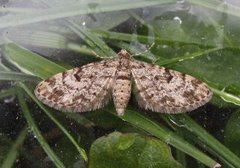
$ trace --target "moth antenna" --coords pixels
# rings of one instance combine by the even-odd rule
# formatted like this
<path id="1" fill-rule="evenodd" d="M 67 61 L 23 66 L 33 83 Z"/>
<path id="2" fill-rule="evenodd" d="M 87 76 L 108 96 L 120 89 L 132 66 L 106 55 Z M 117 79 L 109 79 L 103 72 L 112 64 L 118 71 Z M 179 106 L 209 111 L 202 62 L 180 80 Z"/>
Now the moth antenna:
<path id="1" fill-rule="evenodd" d="M 131 57 L 136 56 L 142 55 L 143 54 L 149 52 L 154 45 L 155 45 L 155 42 L 153 42 L 145 51 L 137 53 L 130 55 Z"/>
<path id="2" fill-rule="evenodd" d="M 96 52 L 92 50 L 91 52 L 97 57 L 99 58 L 103 58 L 101 56 L 96 53 Z"/>

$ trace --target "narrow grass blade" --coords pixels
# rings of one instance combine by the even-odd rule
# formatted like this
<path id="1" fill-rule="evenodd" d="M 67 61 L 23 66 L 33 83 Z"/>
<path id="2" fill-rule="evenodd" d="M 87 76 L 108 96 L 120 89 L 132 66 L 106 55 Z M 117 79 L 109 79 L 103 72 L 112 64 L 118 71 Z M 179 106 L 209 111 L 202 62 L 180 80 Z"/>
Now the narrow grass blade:
<path id="1" fill-rule="evenodd" d="M 134 39 L 138 39 L 138 41 L 144 43 L 148 44 L 149 41 L 153 41 L 161 43 L 166 42 L 172 42 L 166 39 L 161 39 L 157 37 L 148 36 L 142 35 L 132 34 L 116 32 L 101 30 L 94 30 L 92 31 L 96 36 L 100 36 L 100 37 L 109 39 L 123 41 L 127 42 L 131 42 Z"/>
<path id="2" fill-rule="evenodd" d="M 7 67 L 0 61 L 0 71 L 8 71 L 11 70 Z"/>
<path id="3" fill-rule="evenodd" d="M 98 37 L 94 35 L 93 34 L 93 33 L 89 31 L 85 28 L 80 27 L 80 26 L 75 23 L 71 21 L 68 21 L 69 25 L 67 26 L 69 26 L 74 30 L 79 31 L 85 36 L 84 41 L 87 38 L 88 39 L 104 52 L 104 55 L 108 54 L 112 55 L 116 55 L 116 54 L 112 49 L 107 46 L 105 42 Z"/>
<path id="4" fill-rule="evenodd" d="M 75 43 L 68 43 L 67 45 L 67 49 L 77 52 L 84 54 L 82 55 L 91 56 L 95 56 L 93 52 L 93 49 L 88 48 L 87 46 L 83 45 L 80 46 L 79 44 Z"/>
<path id="5" fill-rule="evenodd" d="M 130 11 L 129 10 L 129 14 L 137 20 L 143 25 L 147 27 L 150 31 L 154 31 L 154 30 L 153 26 L 149 24 L 143 19 L 134 12 Z"/>
<path id="6" fill-rule="evenodd" d="M 203 144 L 207 146 L 206 148 L 207 150 L 210 149 L 209 152 L 214 152 L 213 154 L 219 155 L 218 156 L 219 158 L 223 160 L 223 162 L 231 164 L 231 166 L 238 168 L 240 168 L 239 162 L 240 164 L 240 158 L 238 157 L 226 147 L 223 145 L 205 130 L 200 126 L 193 120 L 190 117 L 185 114 L 181 114 L 179 115 L 171 115 L 171 119 L 172 117 L 174 119 L 176 123 L 180 123 L 180 125 L 181 125 L 196 136 L 202 143 Z"/>
<path id="7" fill-rule="evenodd" d="M 150 40 L 151 41 L 154 41 L 155 43 L 167 45 L 169 44 L 172 45 L 173 41 L 174 43 L 185 44 L 195 44 L 199 46 L 200 48 L 201 46 L 208 47 L 215 47 L 208 44 L 204 44 L 204 45 L 200 43 L 193 41 L 188 41 L 184 39 L 178 40 L 171 40 L 167 38 L 162 38 L 158 36 L 158 37 L 149 36 L 133 34 L 123 33 L 110 31 L 98 30 L 92 30 L 93 33 L 97 36 L 99 36 L 103 38 L 115 40 L 121 41 L 130 42 L 134 39 L 137 39 L 138 41 L 139 42 L 148 44 Z"/>
<path id="8" fill-rule="evenodd" d="M 71 17 L 79 15 L 95 13 L 106 12 L 124 10 L 133 9 L 150 6 L 174 2 L 175 4 L 175 0 L 160 0 L 162 1 L 156 0 L 147 1 L 145 0 L 136 0 L 128 1 L 124 0 L 120 1 L 110 0 L 106 0 L 104 1 L 99 1 L 99 3 L 96 3 L 96 1 L 88 1 L 84 2 L 82 1 L 78 1 L 81 3 L 76 3 L 73 5 L 65 6 L 61 7 L 51 8 L 39 11 L 35 11 L 31 13 L 16 15 L 13 16 L 15 17 L 2 17 L 0 20 L 0 28 L 12 27 L 27 24 L 45 21 L 53 20 L 63 18 Z M 94 6 L 98 6 L 97 8 Z"/>
<path id="9" fill-rule="evenodd" d="M 21 147 L 22 146 L 27 134 L 27 129 L 25 128 L 23 128 L 19 134 L 16 140 L 12 146 L 10 150 L 6 156 L 6 157 L 3 162 L 1 166 L 1 168 L 9 168 L 13 167 L 14 163 L 15 163 L 16 159 L 18 156 L 19 151 Z"/>
<path id="10" fill-rule="evenodd" d="M 95 124 L 82 115 L 80 115 L 77 113 L 62 112 L 65 114 L 63 115 L 65 115 L 69 118 L 73 120 L 77 123 L 84 126 L 85 127 L 91 127 L 95 126 Z"/>
<path id="11" fill-rule="evenodd" d="M 93 41 L 89 39 L 77 28 L 71 24 L 71 21 L 68 25 L 68 26 L 74 33 L 84 40 L 87 45 L 89 45 L 92 50 L 93 51 L 99 55 L 105 55 L 105 53 L 99 48 L 98 47 Z"/>
<path id="12" fill-rule="evenodd" d="M 67 70 L 61 66 L 46 59 L 24 48 L 12 43 L 8 44 L 7 43 L 4 47 L 4 54 L 6 59 L 11 63 L 17 66 L 20 70 L 29 74 L 33 74 L 39 77 L 44 79 L 57 73 L 63 71 Z M 45 65 L 47 66 L 42 66 Z"/>
<path id="13" fill-rule="evenodd" d="M 216 0 L 210 0 L 212 1 L 206 0 L 200 0 L 202 1 L 196 0 L 190 0 L 187 2 L 201 6 L 214 10 L 225 13 L 233 15 L 240 17 L 240 12 L 239 14 L 240 9 L 236 4 L 235 6 L 230 4 L 230 2 L 223 2 Z"/>
<path id="14" fill-rule="evenodd" d="M 52 121 L 59 127 L 72 143 L 76 148 L 86 162 L 88 160 L 87 155 L 84 149 L 80 147 L 76 141 L 74 139 L 68 132 L 65 128 L 65 127 L 61 125 L 61 124 L 51 113 L 42 103 L 40 103 L 27 86 L 22 83 L 20 83 L 20 85 L 24 90 L 38 105 Z"/>
<path id="15" fill-rule="evenodd" d="M 37 77 L 30 75 L 29 75 L 22 73 L 18 72 L 4 71 L 0 71 L 0 80 L 4 80 L 19 81 L 34 81 L 38 79 Z"/>
<path id="16" fill-rule="evenodd" d="M 62 34 L 64 33 L 60 32 L 52 32 L 51 28 L 48 29 L 50 30 L 33 29 L 35 30 L 16 30 L 16 32 L 12 34 L 8 34 L 7 38 L 8 38 L 14 41 L 14 42 L 26 45 L 43 47 L 59 49 L 66 49 L 67 43 L 67 39 Z"/>
<path id="17" fill-rule="evenodd" d="M 240 106 L 240 98 L 238 96 L 228 93 L 223 90 L 222 91 L 215 88 L 210 87 L 212 88 L 211 89 L 214 93 L 215 94 L 222 98 L 224 101 L 235 104 L 235 105 Z"/>
<path id="18" fill-rule="evenodd" d="M 40 144 L 43 149 L 49 157 L 52 160 L 56 167 L 60 168 L 64 168 L 65 167 L 61 161 L 48 144 L 42 135 L 35 122 L 31 115 L 28 107 L 25 101 L 24 102 L 24 97 L 22 91 L 20 90 L 18 90 L 18 99 L 22 112 L 26 119 L 29 127 L 36 137 L 36 138 Z"/>
<path id="19" fill-rule="evenodd" d="M 173 63 L 185 61 L 190 60 L 195 58 L 200 57 L 205 55 L 216 51 L 221 50 L 221 48 L 213 48 L 205 50 L 204 50 L 192 53 L 188 55 L 177 57 L 170 59 L 164 60 L 160 60 L 160 59 L 155 61 L 155 63 L 158 63 L 160 65 L 164 65 L 173 64 Z"/>
<path id="20" fill-rule="evenodd" d="M 10 96 L 17 94 L 16 93 L 16 88 L 15 87 L 11 87 L 11 88 L 5 90 L 1 90 L 0 93 L 0 99 Z"/>

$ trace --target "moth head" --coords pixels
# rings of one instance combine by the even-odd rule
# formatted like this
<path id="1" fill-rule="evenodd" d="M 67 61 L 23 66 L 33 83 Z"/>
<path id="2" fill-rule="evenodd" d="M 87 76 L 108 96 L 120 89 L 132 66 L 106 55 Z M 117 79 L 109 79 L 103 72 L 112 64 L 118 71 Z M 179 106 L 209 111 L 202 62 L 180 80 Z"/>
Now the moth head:
<path id="1" fill-rule="evenodd" d="M 130 54 L 124 49 L 122 49 L 118 54 L 119 59 L 120 58 L 124 58 L 129 59 L 130 58 Z"/>

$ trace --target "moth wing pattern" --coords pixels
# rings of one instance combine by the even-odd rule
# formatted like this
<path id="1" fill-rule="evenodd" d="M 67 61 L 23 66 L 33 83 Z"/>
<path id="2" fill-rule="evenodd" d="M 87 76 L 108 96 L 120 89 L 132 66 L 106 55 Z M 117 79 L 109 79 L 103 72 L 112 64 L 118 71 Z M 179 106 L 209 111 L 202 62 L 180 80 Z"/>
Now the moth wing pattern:
<path id="1" fill-rule="evenodd" d="M 108 103 L 111 97 L 111 88 L 115 73 L 117 69 L 117 64 L 118 62 L 113 59 L 110 59 L 95 63 L 91 63 L 86 65 L 65 71 L 66 72 L 59 73 L 39 83 L 34 92 L 37 98 L 47 105 L 61 111 L 78 112 L 84 112 L 94 110 L 102 107 Z"/>
<path id="2" fill-rule="evenodd" d="M 140 107 L 149 110 L 156 112 L 167 113 L 179 113 L 184 112 L 191 111 L 203 105 L 209 101 L 212 97 L 212 93 L 209 89 L 207 85 L 199 80 L 189 75 L 188 75 L 156 65 L 150 64 L 135 60 L 131 60 L 131 72 L 134 83 L 134 87 L 133 91 L 135 94 L 136 99 Z"/>

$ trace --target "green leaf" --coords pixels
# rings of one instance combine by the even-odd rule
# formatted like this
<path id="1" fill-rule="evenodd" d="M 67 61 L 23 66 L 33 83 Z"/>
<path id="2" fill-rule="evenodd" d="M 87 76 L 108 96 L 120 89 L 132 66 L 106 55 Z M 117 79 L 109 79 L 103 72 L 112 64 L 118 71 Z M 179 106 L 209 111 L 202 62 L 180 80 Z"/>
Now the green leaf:
<path id="1" fill-rule="evenodd" d="M 225 136 L 224 140 L 226 145 L 237 155 L 240 157 L 240 147 L 239 149 L 240 143 L 240 110 L 238 110 L 233 113 L 228 121 L 224 132 Z"/>
<path id="2" fill-rule="evenodd" d="M 143 137 L 137 134 L 123 134 L 115 132 L 106 137 L 102 137 L 96 140 L 92 145 L 90 151 L 90 157 L 89 168 L 124 168 L 122 167 L 131 168 L 136 168 L 134 167 L 143 168 L 160 168 L 158 167 L 165 168 L 181 168 L 182 166 L 173 159 L 171 154 L 170 149 L 166 144 L 155 138 L 151 137 Z"/>

